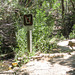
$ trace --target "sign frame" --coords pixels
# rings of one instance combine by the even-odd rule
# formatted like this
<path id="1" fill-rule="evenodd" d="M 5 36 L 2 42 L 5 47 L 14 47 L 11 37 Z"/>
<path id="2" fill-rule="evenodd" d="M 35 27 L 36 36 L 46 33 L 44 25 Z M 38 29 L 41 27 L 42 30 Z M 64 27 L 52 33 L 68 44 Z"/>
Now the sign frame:
<path id="1" fill-rule="evenodd" d="M 24 17 L 24 25 L 27 26 L 32 26 L 33 24 L 33 19 L 32 14 L 25 14 Z"/>

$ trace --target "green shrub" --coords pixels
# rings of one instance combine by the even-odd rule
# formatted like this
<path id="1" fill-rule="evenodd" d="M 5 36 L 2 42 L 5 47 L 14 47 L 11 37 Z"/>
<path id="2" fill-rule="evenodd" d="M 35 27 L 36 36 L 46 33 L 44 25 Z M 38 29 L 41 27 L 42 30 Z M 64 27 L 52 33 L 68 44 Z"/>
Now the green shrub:
<path id="1" fill-rule="evenodd" d="M 19 53 L 19 51 L 21 55 L 22 54 L 26 52 L 27 52 L 27 42 L 26 38 L 27 40 L 26 35 L 26 30 L 25 32 L 24 28 L 21 29 L 20 28 L 16 34 L 16 37 L 18 45 L 18 50 L 16 47 L 16 52 Z"/>
<path id="2" fill-rule="evenodd" d="M 75 23 L 73 26 L 73 29 L 69 36 L 70 39 L 74 39 L 75 37 Z"/>

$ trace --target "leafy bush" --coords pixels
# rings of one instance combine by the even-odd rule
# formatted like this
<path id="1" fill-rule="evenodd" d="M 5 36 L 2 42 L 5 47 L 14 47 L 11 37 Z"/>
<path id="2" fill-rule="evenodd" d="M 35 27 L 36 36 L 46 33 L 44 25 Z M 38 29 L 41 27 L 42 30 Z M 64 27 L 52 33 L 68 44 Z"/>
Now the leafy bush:
<path id="1" fill-rule="evenodd" d="M 21 55 L 26 52 L 27 52 L 27 48 L 26 50 L 27 46 L 26 35 L 26 30 L 25 32 L 24 28 L 21 29 L 20 28 L 16 34 L 16 36 L 18 44 L 18 51 L 16 47 L 16 53 L 19 53 L 19 51 Z"/>
<path id="2" fill-rule="evenodd" d="M 42 52 L 46 52 L 49 48 L 50 43 L 49 42 L 51 38 L 49 37 L 51 34 L 53 30 L 54 23 L 54 19 L 53 19 L 52 15 L 46 16 L 46 12 L 42 9 L 38 9 L 40 8 L 36 9 L 36 14 L 34 18 L 34 23 L 33 36 L 33 50 L 37 51 L 35 50 L 41 50 Z M 49 19 L 52 18 L 51 20 Z"/>
<path id="3" fill-rule="evenodd" d="M 70 39 L 74 39 L 75 37 L 75 23 L 73 26 L 73 29 L 69 36 Z"/>

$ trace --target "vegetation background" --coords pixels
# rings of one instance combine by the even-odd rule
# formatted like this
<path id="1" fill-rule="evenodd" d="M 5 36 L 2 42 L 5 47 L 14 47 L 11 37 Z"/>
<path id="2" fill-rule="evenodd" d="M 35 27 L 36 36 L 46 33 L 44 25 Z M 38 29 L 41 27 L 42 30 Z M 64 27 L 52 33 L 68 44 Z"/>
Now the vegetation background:
<path id="1" fill-rule="evenodd" d="M 32 36 L 33 50 L 32 54 L 29 55 L 33 55 L 35 52 L 40 50 L 42 52 L 48 53 L 52 53 L 53 51 L 53 49 L 57 48 L 57 41 L 65 39 L 74 39 L 75 37 L 75 7 L 74 3 L 75 5 L 75 0 L 0 0 L 0 54 L 3 54 L 12 52 L 16 52 L 16 54 L 15 58 L 16 58 L 23 55 L 23 54 L 27 54 L 30 52 L 27 49 L 27 31 L 25 29 L 24 22 L 23 18 L 24 14 L 32 14 L 33 16 L 33 25 Z"/>

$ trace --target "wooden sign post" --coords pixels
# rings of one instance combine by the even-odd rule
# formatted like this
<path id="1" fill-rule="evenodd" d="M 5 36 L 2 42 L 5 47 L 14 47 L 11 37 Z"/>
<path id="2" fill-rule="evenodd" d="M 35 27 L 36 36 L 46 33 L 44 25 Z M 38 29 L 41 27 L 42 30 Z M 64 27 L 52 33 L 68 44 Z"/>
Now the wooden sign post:
<path id="1" fill-rule="evenodd" d="M 24 24 L 27 28 L 27 44 L 29 52 L 32 52 L 32 29 L 31 28 L 33 23 L 32 14 L 27 14 L 29 15 L 24 15 Z"/>
<path id="2" fill-rule="evenodd" d="M 32 30 L 28 30 L 30 31 L 27 31 L 27 37 L 28 49 L 31 54 L 32 50 Z"/>

